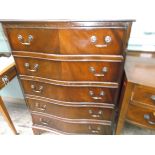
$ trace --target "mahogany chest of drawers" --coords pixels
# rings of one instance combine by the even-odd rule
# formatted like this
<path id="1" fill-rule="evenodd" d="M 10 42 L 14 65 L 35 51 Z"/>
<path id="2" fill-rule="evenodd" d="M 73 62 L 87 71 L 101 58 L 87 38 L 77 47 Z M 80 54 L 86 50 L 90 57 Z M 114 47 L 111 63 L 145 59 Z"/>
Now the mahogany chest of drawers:
<path id="1" fill-rule="evenodd" d="M 144 52 L 140 52 L 139 50 L 138 54 L 133 53 L 131 52 L 127 54 L 125 66 L 125 77 L 122 94 L 121 98 L 121 102 L 119 110 L 120 110 L 119 115 L 119 117 L 116 130 L 116 134 L 120 134 L 123 127 L 125 121 L 126 121 L 135 125 L 146 128 L 155 129 L 155 79 L 154 81 L 155 73 L 155 55 L 152 53 Z"/>
<path id="2" fill-rule="evenodd" d="M 125 53 L 131 29 L 132 21 L 46 21 L 25 22 L 13 21 L 3 22 L 3 27 L 8 38 L 16 64 L 18 74 L 25 97 L 26 102 L 32 114 L 33 130 L 34 134 L 40 134 L 44 132 L 49 131 L 60 134 L 113 134 L 116 120 L 116 113 L 118 105 L 118 101 L 120 90 L 125 57 Z"/>

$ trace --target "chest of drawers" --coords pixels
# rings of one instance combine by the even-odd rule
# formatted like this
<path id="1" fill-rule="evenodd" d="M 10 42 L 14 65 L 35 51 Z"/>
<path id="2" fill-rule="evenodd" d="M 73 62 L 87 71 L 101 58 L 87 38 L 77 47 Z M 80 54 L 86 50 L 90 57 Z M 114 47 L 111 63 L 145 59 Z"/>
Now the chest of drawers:
<path id="1" fill-rule="evenodd" d="M 61 21 L 19 22 L 3 21 L 3 27 L 8 38 L 16 64 L 18 74 L 25 97 L 26 102 L 31 112 L 32 116 L 33 127 L 34 134 L 39 134 L 48 131 L 61 134 L 113 134 L 116 118 L 117 103 L 120 91 L 123 70 L 125 57 L 125 53 L 131 29 L 132 21 Z"/>
<path id="2" fill-rule="evenodd" d="M 135 54 L 129 53 L 127 56 L 125 67 L 125 72 L 126 76 L 125 77 L 121 100 L 119 116 L 116 131 L 117 134 L 120 134 L 123 127 L 125 121 L 143 128 L 143 127 L 146 128 L 155 129 L 155 79 L 154 81 L 155 73 L 155 58 L 154 54 L 146 52 L 142 52 L 138 51 L 139 54 Z"/>

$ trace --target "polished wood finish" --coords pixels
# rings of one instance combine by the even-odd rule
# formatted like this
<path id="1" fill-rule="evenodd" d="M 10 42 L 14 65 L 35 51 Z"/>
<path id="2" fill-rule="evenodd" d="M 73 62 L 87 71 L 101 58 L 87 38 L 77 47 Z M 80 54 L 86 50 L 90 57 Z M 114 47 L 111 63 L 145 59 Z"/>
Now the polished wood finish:
<path id="1" fill-rule="evenodd" d="M 7 29 L 7 33 L 10 40 L 10 42 L 11 46 L 14 51 L 32 51 L 49 53 L 66 54 L 94 54 L 92 53 L 99 54 L 121 54 L 122 52 L 124 41 L 123 39 L 125 34 L 125 28 L 120 29 L 114 28 L 110 28 L 102 27 L 104 28 L 92 29 L 94 28 L 88 29 L 73 29 L 75 30 L 65 29 L 59 30 L 59 34 L 57 30 L 33 28 L 34 29 L 28 28 L 20 28 L 14 29 L 16 28 L 11 28 Z M 24 45 L 19 41 L 18 37 L 20 34 L 23 38 L 22 42 L 27 42 L 29 35 L 32 35 L 33 37 L 32 41 L 31 41 L 30 45 Z M 108 45 L 107 43 L 107 47 L 97 47 L 95 46 L 96 44 L 105 45 L 105 40 L 103 39 L 107 36 L 111 36 L 112 40 Z M 97 43 L 92 43 L 91 41 L 91 37 L 95 35 L 97 39 Z M 40 40 L 42 40 L 41 44 Z"/>
<path id="2" fill-rule="evenodd" d="M 117 126 L 116 130 L 116 134 L 120 134 L 124 124 L 124 122 L 128 108 L 128 104 L 129 104 L 132 93 L 132 90 L 134 85 L 132 83 L 128 82 L 127 81 L 126 77 L 124 77 L 124 81 L 123 86 L 121 92 L 121 94 L 119 108 L 118 113 L 119 111 L 118 118 Z"/>
<path id="3" fill-rule="evenodd" d="M 139 126 L 148 128 L 155 129 L 155 107 L 153 108 L 148 108 L 144 107 L 146 108 L 139 106 L 141 105 L 135 104 L 133 104 L 131 103 L 128 110 L 126 118 L 127 121 L 131 123 Z M 150 118 L 146 119 L 145 120 L 145 115 L 150 116 Z"/>
<path id="4" fill-rule="evenodd" d="M 92 119 L 103 120 L 107 120 L 111 121 L 112 119 L 112 115 L 114 107 L 114 106 L 103 105 L 98 106 L 94 104 L 95 105 L 91 105 L 91 106 L 86 104 L 84 105 L 80 105 L 75 104 L 73 107 L 73 105 L 65 104 L 58 104 L 55 102 L 46 102 L 46 101 L 28 98 L 27 101 L 28 104 L 32 112 L 36 112 L 45 113 L 52 115 L 54 115 L 58 117 L 74 119 Z"/>
<path id="5" fill-rule="evenodd" d="M 9 81 L 10 81 L 17 75 L 14 61 L 13 63 L 12 63 L 6 67 L 6 68 L 1 71 L 0 72 L 0 88 L 1 90 L 4 86 L 5 88 L 5 84 L 2 79 L 3 77 L 7 76 L 8 80 Z"/>
<path id="6" fill-rule="evenodd" d="M 140 52 L 139 57 L 138 55 L 136 56 L 129 54 L 129 55 L 126 60 L 126 63 L 125 68 L 127 77 L 129 82 L 136 83 L 140 85 L 148 86 L 153 87 L 155 87 L 155 79 L 154 81 L 155 73 L 155 54 L 151 53 L 144 52 Z"/>
<path id="7" fill-rule="evenodd" d="M 34 76 L 46 78 L 55 80 L 68 81 L 98 81 L 115 82 L 119 82 L 119 78 L 121 73 L 121 67 L 122 63 L 116 62 L 70 62 L 62 61 L 64 62 L 56 61 L 50 61 L 37 59 L 31 58 L 17 58 L 15 59 L 17 66 L 17 67 L 19 74 L 24 75 Z M 38 66 L 34 71 L 35 65 L 39 65 Z M 28 63 L 29 67 L 24 66 Z M 92 70 L 90 69 L 94 69 L 94 73 Z M 104 69 L 106 69 L 105 71 L 104 73 Z"/>
<path id="8" fill-rule="evenodd" d="M 126 79 L 124 81 L 125 84 L 122 93 L 121 106 L 119 113 L 119 117 L 116 130 L 116 134 L 120 134 L 123 127 L 125 121 L 127 121 L 133 124 L 137 125 L 141 127 L 145 127 L 153 129 L 155 129 L 153 124 L 154 122 L 154 118 L 155 100 L 154 96 L 155 92 L 155 85 L 154 76 L 153 76 L 155 72 L 155 63 L 154 55 L 151 53 L 147 53 L 141 52 L 137 55 L 133 54 L 129 54 L 126 59 L 125 70 Z"/>
<path id="9" fill-rule="evenodd" d="M 113 104 L 114 102 L 115 97 L 117 89 L 115 88 L 107 88 L 103 87 L 99 88 L 95 87 L 75 87 L 51 85 L 49 83 L 45 83 L 33 81 L 25 80 L 21 80 L 22 84 L 25 94 L 35 95 L 53 99 L 56 100 L 71 102 L 95 102 L 108 103 Z M 33 84 L 35 88 L 31 88 Z M 42 86 L 42 88 L 39 92 L 39 90 Z M 90 94 L 93 93 L 92 95 Z M 97 98 L 98 97 L 100 98 Z"/>
<path id="10" fill-rule="evenodd" d="M 108 122 L 93 122 L 89 122 L 86 120 L 85 120 L 82 122 L 77 120 L 63 119 L 56 117 L 51 117 L 53 116 L 48 117 L 43 115 L 33 114 L 32 113 L 32 118 L 34 123 L 34 127 L 37 126 L 39 126 L 45 128 L 45 129 L 48 128 L 54 129 L 60 132 L 64 132 L 64 134 L 98 134 L 111 134 L 111 129 L 110 124 L 112 123 Z"/>
<path id="11" fill-rule="evenodd" d="M 19 51 L 12 51 L 12 52 L 14 56 L 14 57 L 25 58 L 36 58 L 42 60 L 49 60 L 58 61 L 81 62 L 86 62 L 84 61 L 88 62 L 90 61 L 101 62 L 124 62 L 124 58 L 123 55 L 94 55 L 96 54 L 90 55 L 68 55 L 52 54 L 39 53 L 33 52 L 31 52 L 27 53 L 29 52 Z"/>
<path id="12" fill-rule="evenodd" d="M 63 29 L 59 31 L 60 47 L 61 53 L 64 54 L 107 54 L 107 55 L 114 54 L 122 54 L 123 48 L 123 40 L 125 33 L 125 29 L 109 28 L 104 27 L 100 28 L 96 28 L 98 29 L 90 28 L 77 30 L 77 29 L 72 30 L 68 29 Z M 111 41 L 109 44 L 106 44 L 104 39 L 105 39 L 106 36 L 110 36 L 112 40 Z M 91 41 L 91 37 L 93 36 L 97 37 L 95 38 L 97 39 L 95 43 L 92 43 Z M 96 45 L 108 45 L 104 47 L 96 47 Z"/>
<path id="13" fill-rule="evenodd" d="M 19 51 L 32 51 L 43 52 L 48 53 L 46 52 L 57 53 L 59 50 L 59 39 L 58 30 L 48 29 L 44 29 L 24 28 L 9 28 L 11 29 L 7 29 L 7 32 L 10 43 L 12 50 Z M 23 38 L 22 42 L 27 42 L 28 40 L 28 36 L 31 35 L 33 36 L 33 38 L 29 45 L 24 45 L 18 40 L 18 36 L 21 35 Z"/>
<path id="14" fill-rule="evenodd" d="M 125 52 L 127 45 L 131 29 L 132 21 L 28 21 L 4 21 L 3 25 L 6 35 L 10 42 L 17 67 L 18 75 L 20 79 L 27 103 L 32 113 L 33 129 L 34 134 L 40 134 L 46 131 L 65 134 L 112 134 L 114 130 L 115 118 L 115 112 L 117 108 L 118 97 L 122 79 L 125 56 Z"/>
<path id="15" fill-rule="evenodd" d="M 143 86 L 139 85 L 140 86 L 136 86 L 134 89 L 134 92 L 132 97 L 132 101 L 135 102 L 142 104 L 145 104 L 143 105 L 148 104 L 146 105 L 153 107 L 151 106 L 155 106 L 155 88 Z"/>

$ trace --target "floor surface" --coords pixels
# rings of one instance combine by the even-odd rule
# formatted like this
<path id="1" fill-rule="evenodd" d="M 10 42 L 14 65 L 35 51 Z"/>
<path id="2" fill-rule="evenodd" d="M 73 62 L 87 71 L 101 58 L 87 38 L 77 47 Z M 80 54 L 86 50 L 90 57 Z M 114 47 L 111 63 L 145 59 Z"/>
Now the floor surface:
<path id="1" fill-rule="evenodd" d="M 14 124 L 19 135 L 33 135 L 33 133 L 31 127 L 32 125 L 30 111 L 29 113 L 28 109 L 25 104 L 21 104 L 7 103 L 5 101 L 5 104 L 11 117 Z M 143 129 L 135 126 L 128 123 L 125 123 L 124 130 L 123 128 L 122 135 L 155 135 L 155 130 Z M 1 114 L 0 115 L 0 135 L 13 135 L 12 131 L 11 130 L 8 126 L 4 119 L 3 118 Z"/>

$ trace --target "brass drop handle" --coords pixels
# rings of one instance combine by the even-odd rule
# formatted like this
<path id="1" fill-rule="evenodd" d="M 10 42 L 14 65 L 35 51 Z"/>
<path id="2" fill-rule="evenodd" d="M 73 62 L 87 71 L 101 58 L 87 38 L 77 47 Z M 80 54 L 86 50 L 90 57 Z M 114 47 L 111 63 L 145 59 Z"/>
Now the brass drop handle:
<path id="1" fill-rule="evenodd" d="M 104 77 L 106 75 L 104 74 L 108 72 L 108 67 L 103 67 L 101 71 L 101 73 L 96 73 L 96 71 L 94 67 L 89 67 L 89 71 L 95 75 L 93 76 L 100 77 Z"/>
<path id="2" fill-rule="evenodd" d="M 101 128 L 99 126 L 95 129 L 94 130 L 90 124 L 88 127 L 88 128 L 91 132 L 95 134 L 99 134 L 101 132 Z"/>
<path id="3" fill-rule="evenodd" d="M 89 91 L 89 95 L 90 95 L 92 99 L 96 100 L 100 100 L 104 98 L 102 97 L 106 94 L 105 93 L 104 91 L 100 91 L 99 96 L 94 96 L 94 92 L 91 90 Z"/>
<path id="4" fill-rule="evenodd" d="M 90 40 L 91 42 L 92 43 L 96 45 L 94 46 L 98 48 L 103 48 L 108 47 L 109 43 L 111 43 L 112 39 L 112 37 L 110 36 L 105 36 L 103 40 L 104 44 L 99 44 L 95 44 L 97 41 L 97 38 L 95 35 L 91 36 Z"/>
<path id="5" fill-rule="evenodd" d="M 38 70 L 39 66 L 38 64 L 34 64 L 33 69 L 30 69 L 30 64 L 29 63 L 25 63 L 24 65 L 27 70 L 31 72 L 36 72 Z"/>
<path id="6" fill-rule="evenodd" d="M 151 98 L 154 102 L 155 100 L 155 95 L 151 95 L 150 99 Z"/>
<path id="7" fill-rule="evenodd" d="M 18 35 L 18 37 L 17 37 L 20 43 L 23 45 L 29 46 L 30 45 L 32 40 L 33 40 L 33 36 L 32 35 L 28 35 L 27 41 L 24 41 L 24 39 L 22 35 Z"/>
<path id="8" fill-rule="evenodd" d="M 46 121 L 41 118 L 40 119 L 40 123 L 44 125 L 49 125 L 49 121 Z"/>
<path id="9" fill-rule="evenodd" d="M 9 79 L 7 75 L 4 75 L 2 78 L 2 80 L 5 86 L 6 85 L 9 83 Z"/>
<path id="10" fill-rule="evenodd" d="M 43 111 L 47 110 L 46 109 L 46 104 L 42 105 L 42 106 L 38 103 L 36 103 L 35 106 L 38 110 Z"/>
<path id="11" fill-rule="evenodd" d="M 144 114 L 144 119 L 151 125 L 155 125 L 155 122 L 151 121 L 150 118 L 151 120 L 150 114 Z M 154 111 L 153 116 L 155 116 L 155 112 Z"/>
<path id="12" fill-rule="evenodd" d="M 102 116 L 103 115 L 103 111 L 101 110 L 98 111 L 97 114 L 94 114 L 93 110 L 89 110 L 89 115 L 90 113 L 93 118 L 98 118 Z"/>
<path id="13" fill-rule="evenodd" d="M 34 85 L 31 85 L 31 88 L 33 92 L 37 93 L 41 93 L 43 89 L 43 86 L 39 86 L 39 89 L 37 91 L 36 88 Z"/>

